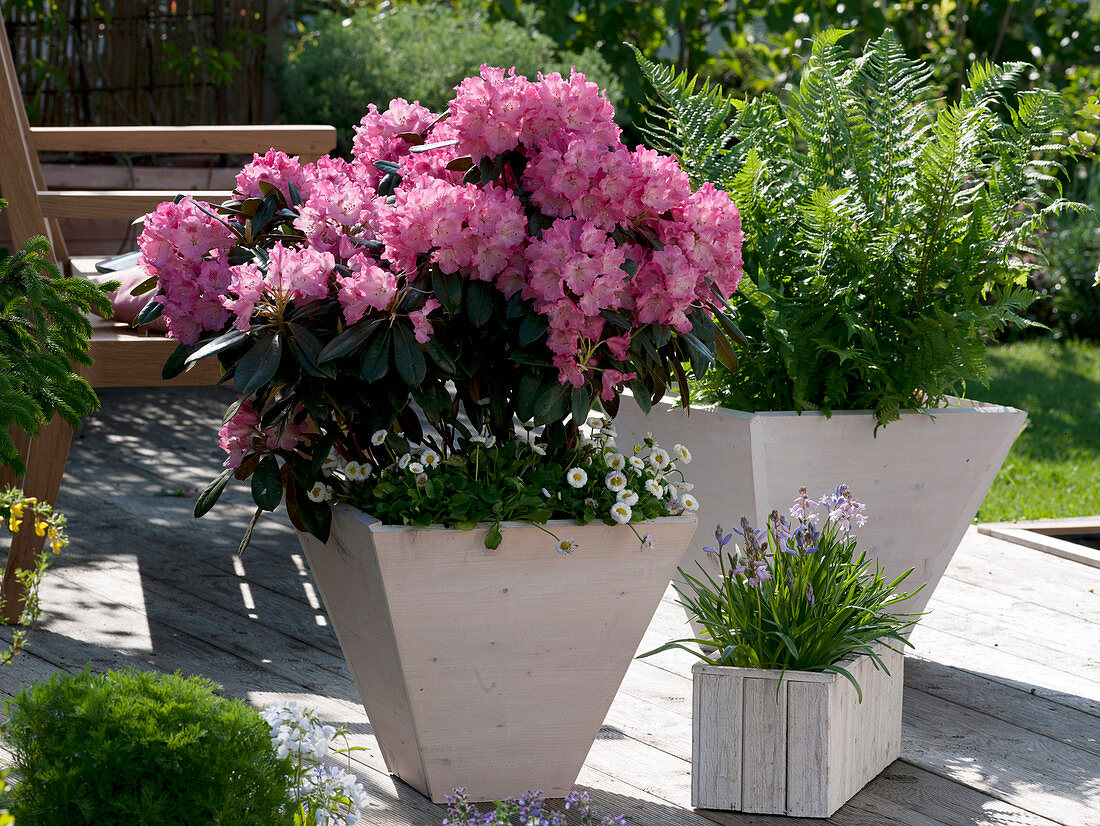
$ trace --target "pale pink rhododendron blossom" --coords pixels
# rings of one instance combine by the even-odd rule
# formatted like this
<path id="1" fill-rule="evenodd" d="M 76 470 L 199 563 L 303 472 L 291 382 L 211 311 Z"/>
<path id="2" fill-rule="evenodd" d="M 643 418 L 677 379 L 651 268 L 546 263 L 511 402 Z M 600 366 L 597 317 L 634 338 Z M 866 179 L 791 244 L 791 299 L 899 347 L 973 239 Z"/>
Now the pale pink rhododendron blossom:
<path id="1" fill-rule="evenodd" d="M 624 147 L 605 94 L 578 72 L 531 79 L 484 65 L 479 75 L 462 81 L 443 115 L 398 98 L 383 112 L 372 106 L 356 130 L 351 161 L 324 158 L 312 164 L 273 150 L 255 158 L 237 177 L 237 215 L 188 200 L 163 204 L 148 218 L 141 240 L 144 267 L 158 276 L 160 300 L 172 335 L 187 345 L 228 330 L 278 329 L 285 314 L 317 301 L 339 326 L 377 321 L 413 331 L 417 345 L 428 348 L 455 311 L 433 295 L 433 272 L 481 283 L 514 301 L 522 299 L 545 322 L 545 348 L 561 382 L 610 400 L 638 375 L 630 351 L 638 330 L 651 324 L 691 333 L 693 312 L 720 310 L 740 282 L 742 234 L 738 210 L 725 193 L 706 183 L 696 190 L 674 159 L 649 149 Z M 275 188 L 290 214 L 276 235 L 255 241 L 244 221 Z M 244 404 L 221 434 L 231 461 L 238 461 L 255 415 Z M 227 256 L 234 246 L 263 246 L 267 256 Z M 412 292 L 421 295 L 419 303 L 402 300 Z"/>
<path id="2" fill-rule="evenodd" d="M 250 401 L 246 401 L 241 404 L 236 412 L 219 430 L 219 444 L 228 455 L 223 464 L 227 468 L 238 468 L 245 457 L 254 447 L 258 440 L 267 448 L 288 450 L 294 448 L 306 425 L 288 425 L 282 428 L 261 429 L 259 412 L 255 411 Z"/>

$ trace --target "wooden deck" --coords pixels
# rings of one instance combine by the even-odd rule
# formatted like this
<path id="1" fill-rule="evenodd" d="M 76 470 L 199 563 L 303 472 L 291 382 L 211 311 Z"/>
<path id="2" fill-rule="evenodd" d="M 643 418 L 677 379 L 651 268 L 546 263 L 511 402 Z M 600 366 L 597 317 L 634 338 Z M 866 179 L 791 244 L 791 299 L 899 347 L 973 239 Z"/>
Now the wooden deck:
<path id="1" fill-rule="evenodd" d="M 913 638 L 917 650 L 907 657 L 902 757 L 828 821 L 693 811 L 690 807 L 690 655 L 673 652 L 633 663 L 578 781 L 605 814 L 624 812 L 629 823 L 650 826 L 770 826 L 833 823 L 849 826 L 1100 826 L 1100 570 L 970 531 Z M 251 511 L 243 485 L 233 489 L 213 512 L 197 522 L 190 516 L 195 495 L 217 471 L 222 458 L 214 437 L 227 397 L 225 390 L 102 390 L 103 412 L 90 418 L 74 441 L 59 505 L 68 515 L 73 544 L 56 562 L 43 587 L 44 621 L 31 640 L 31 650 L 0 671 L 0 693 L 8 697 L 26 682 L 85 667 L 97 671 L 128 665 L 206 675 L 256 704 L 289 697 L 315 705 L 329 721 L 349 724 L 359 746 L 356 769 L 377 804 L 360 823 L 423 826 L 439 825 L 444 811 L 387 773 L 286 518 L 264 521 L 242 560 L 233 554 Z M 666 597 L 642 645 L 646 649 L 680 632 L 681 611 Z"/>

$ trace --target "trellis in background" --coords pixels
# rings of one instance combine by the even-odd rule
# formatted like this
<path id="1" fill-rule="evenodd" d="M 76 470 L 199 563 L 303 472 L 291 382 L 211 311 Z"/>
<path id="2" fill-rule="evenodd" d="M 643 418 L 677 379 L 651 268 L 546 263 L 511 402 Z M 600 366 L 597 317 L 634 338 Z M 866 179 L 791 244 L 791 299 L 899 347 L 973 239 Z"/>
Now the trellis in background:
<path id="1" fill-rule="evenodd" d="M 265 76 L 271 73 L 265 57 L 282 49 L 281 19 L 286 3 L 242 0 L 97 0 L 4 1 L 1 5 L 32 124 L 37 125 L 183 125 L 203 123 L 254 123 L 273 118 L 271 95 L 265 96 Z"/>

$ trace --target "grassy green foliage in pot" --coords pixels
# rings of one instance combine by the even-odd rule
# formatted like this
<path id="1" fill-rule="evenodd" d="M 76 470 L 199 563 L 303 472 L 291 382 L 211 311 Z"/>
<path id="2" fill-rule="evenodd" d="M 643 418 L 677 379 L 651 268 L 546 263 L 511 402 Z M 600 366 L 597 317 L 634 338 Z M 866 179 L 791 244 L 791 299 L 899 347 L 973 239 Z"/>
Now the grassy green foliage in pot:
<path id="1" fill-rule="evenodd" d="M 70 826 L 75 823 L 120 823 L 161 826 L 205 823 L 226 826 L 273 826 L 291 821 L 282 808 L 289 803 L 286 781 L 291 761 L 277 758 L 271 743 L 269 727 L 259 713 L 239 701 L 220 698 L 212 692 L 218 687 L 206 679 L 129 671 L 94 676 L 88 673 L 55 675 L 48 681 L 27 687 L 8 702 L 9 721 L 3 725 L 4 744 L 13 754 L 13 772 L 21 779 L 10 792 L 9 807 L 17 822 L 39 826 Z"/>
<path id="2" fill-rule="evenodd" d="M 736 376 L 716 369 L 696 387 L 704 398 L 745 410 L 872 409 L 880 425 L 898 419 L 900 409 L 936 407 L 971 382 L 986 382 L 985 341 L 1008 326 L 1026 324 L 1021 316 L 1033 299 L 1020 256 L 1041 257 L 1041 231 L 1050 216 L 1084 207 L 1055 196 L 1067 151 L 1062 126 L 1067 112 L 1060 95 L 1050 90 L 1014 91 L 1029 70 L 1025 64 L 973 65 L 958 103 L 940 106 L 930 66 L 907 59 L 895 35 L 888 30 L 856 59 L 840 47 L 845 31 L 821 33 L 797 87 L 785 103 L 768 94 L 745 103 L 640 58 L 660 102 L 651 130 L 655 144 L 676 154 L 697 185 L 707 180 L 730 192 L 743 214 L 745 274 L 735 320 L 751 342 L 737 351 L 741 366 Z"/>
<path id="3" fill-rule="evenodd" d="M 765 530 L 754 529 L 743 516 L 740 529 L 724 535 L 720 525 L 715 532 L 716 544 L 705 548 L 709 558 L 693 573 L 679 571 L 683 581 L 673 581 L 681 603 L 702 629 L 702 638 L 675 640 L 641 656 L 647 656 L 672 648 L 681 648 L 716 666 L 839 673 L 861 689 L 845 665 L 857 656 L 868 655 L 877 667 L 885 668 L 873 647 L 878 641 L 908 646 L 902 633 L 916 622 L 917 617 L 890 612 L 891 607 L 913 595 L 897 591 L 912 569 L 891 580 L 858 548 L 854 530 L 866 522 L 865 507 L 843 486 L 817 500 L 810 499 L 803 487 L 790 510 L 795 525 L 773 510 Z M 743 546 L 726 550 L 737 533 Z M 694 645 L 701 644 L 714 653 L 702 653 Z"/>
<path id="4" fill-rule="evenodd" d="M 538 72 L 567 74 L 574 66 L 606 90 L 613 105 L 621 103 L 621 84 L 595 47 L 576 52 L 560 49 L 552 39 L 507 20 L 490 21 L 486 13 L 469 2 L 459 4 L 397 5 L 383 12 L 365 7 L 348 16 L 342 13 L 316 15 L 301 40 L 289 44 L 280 88 L 284 115 L 292 122 L 317 122 L 333 124 L 338 130 L 338 153 L 347 156 L 351 151 L 352 131 L 371 103 L 381 107 L 397 97 L 416 102 L 433 111 L 443 110 L 453 95 L 454 87 L 465 77 L 476 74 L 482 64 L 516 68 L 519 73 L 534 77 Z"/>
<path id="5" fill-rule="evenodd" d="M 83 416 L 98 408 L 98 400 L 88 383 L 74 373 L 74 364 L 90 365 L 89 344 L 93 329 L 85 314 L 91 309 L 109 318 L 112 308 L 106 294 L 118 286 L 115 282 L 97 286 L 82 278 L 63 277 L 52 259 L 47 239 L 35 236 L 10 255 L 0 258 L 0 464 L 10 468 L 20 477 L 26 469 L 8 430 L 13 425 L 34 436 L 56 414 L 76 428 Z M 0 198 L 0 210 L 8 205 Z"/>

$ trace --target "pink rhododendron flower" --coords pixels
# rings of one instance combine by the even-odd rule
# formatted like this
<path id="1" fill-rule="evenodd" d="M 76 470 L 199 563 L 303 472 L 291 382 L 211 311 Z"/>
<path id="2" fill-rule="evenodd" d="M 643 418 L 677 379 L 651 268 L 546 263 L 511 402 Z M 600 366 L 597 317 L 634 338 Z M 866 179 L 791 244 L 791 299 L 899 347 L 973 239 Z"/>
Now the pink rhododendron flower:
<path id="1" fill-rule="evenodd" d="M 239 467 L 245 456 L 255 448 L 258 439 L 269 450 L 289 450 L 293 449 L 306 429 L 306 423 L 295 424 L 291 423 L 282 428 L 272 428 L 265 430 L 259 429 L 260 417 L 249 399 L 241 404 L 236 412 L 219 430 L 219 444 L 228 455 L 222 465 L 227 468 Z M 298 418 L 302 409 L 300 405 L 295 409 L 293 418 Z"/>
<path id="2" fill-rule="evenodd" d="M 429 299 L 422 308 L 413 312 L 409 316 L 413 325 L 415 338 L 420 344 L 425 344 L 430 340 L 432 332 L 432 323 L 426 318 L 430 313 L 441 306 L 441 303 L 435 299 Z"/>
<path id="3" fill-rule="evenodd" d="M 380 266 L 373 260 L 362 254 L 357 254 L 348 264 L 353 273 L 348 276 L 337 276 L 337 282 L 339 286 L 338 299 L 344 310 L 344 318 L 349 325 L 359 321 L 370 307 L 381 312 L 386 310 L 397 291 L 397 280 L 393 273 Z"/>

